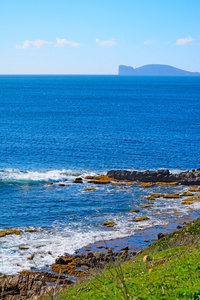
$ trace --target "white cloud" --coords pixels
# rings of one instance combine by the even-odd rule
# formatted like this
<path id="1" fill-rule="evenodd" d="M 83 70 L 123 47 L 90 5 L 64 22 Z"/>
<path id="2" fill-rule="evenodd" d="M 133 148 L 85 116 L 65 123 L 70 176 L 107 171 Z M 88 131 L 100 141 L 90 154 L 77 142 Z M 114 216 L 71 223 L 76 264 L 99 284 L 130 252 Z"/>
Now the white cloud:
<path id="1" fill-rule="evenodd" d="M 183 45 L 188 44 L 195 40 L 194 38 L 193 40 L 193 38 L 189 36 L 189 37 L 179 39 L 176 41 L 176 45 Z"/>
<path id="2" fill-rule="evenodd" d="M 155 42 L 152 40 L 147 40 L 143 42 L 145 43 L 143 44 L 148 45 L 153 44 Z"/>
<path id="3" fill-rule="evenodd" d="M 96 39 L 96 43 L 103 47 L 111 47 L 116 45 L 117 43 L 116 44 L 115 39 L 113 39 L 105 41 L 101 41 L 100 39 Z"/>
<path id="4" fill-rule="evenodd" d="M 52 44 L 52 42 L 45 41 L 43 40 L 38 40 L 40 39 L 33 41 L 25 40 L 23 44 L 21 45 L 16 45 L 15 47 L 18 49 L 36 48 L 41 48 L 44 46 L 42 45 L 48 44 Z"/>
<path id="5" fill-rule="evenodd" d="M 56 41 L 55 47 L 61 47 L 65 45 L 71 45 L 73 47 L 79 47 L 80 45 L 80 44 L 73 41 L 69 41 L 65 39 L 62 39 L 56 38 L 57 42 Z"/>

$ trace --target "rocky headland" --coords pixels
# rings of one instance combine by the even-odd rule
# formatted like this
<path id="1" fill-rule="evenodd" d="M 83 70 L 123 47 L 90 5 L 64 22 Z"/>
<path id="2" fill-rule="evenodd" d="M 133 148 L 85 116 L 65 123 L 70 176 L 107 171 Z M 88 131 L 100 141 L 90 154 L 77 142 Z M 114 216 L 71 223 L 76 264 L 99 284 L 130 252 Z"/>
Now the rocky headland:
<path id="1" fill-rule="evenodd" d="M 118 71 L 118 75 L 135 76 L 200 76 L 200 73 L 198 72 L 191 72 L 177 68 L 174 67 L 169 65 L 155 64 L 148 64 L 150 65 L 146 65 L 136 68 L 124 65 L 120 65 Z"/>
<path id="2" fill-rule="evenodd" d="M 169 171 L 170 170 L 166 170 L 148 171 L 150 170 L 142 171 L 138 171 L 116 170 L 112 170 L 107 173 L 108 178 L 113 178 L 117 180 L 124 181 L 129 181 L 150 182 L 154 183 L 163 182 L 167 182 L 165 183 L 175 182 L 184 185 L 200 185 L 200 169 L 194 169 L 191 171 L 186 171 L 174 174 Z"/>

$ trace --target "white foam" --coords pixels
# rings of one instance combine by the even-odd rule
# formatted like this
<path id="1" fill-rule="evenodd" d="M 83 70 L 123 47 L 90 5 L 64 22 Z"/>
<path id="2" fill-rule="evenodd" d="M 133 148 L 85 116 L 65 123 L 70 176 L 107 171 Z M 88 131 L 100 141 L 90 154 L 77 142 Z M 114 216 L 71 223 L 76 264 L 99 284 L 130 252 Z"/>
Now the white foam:
<path id="1" fill-rule="evenodd" d="M 128 214 L 125 220 L 123 215 L 111 219 L 117 224 L 114 228 L 109 228 L 101 226 L 94 228 L 88 227 L 84 229 L 80 227 L 75 230 L 74 227 L 67 226 L 61 230 L 52 227 L 50 230 L 39 229 L 38 232 L 27 232 L 23 231 L 20 235 L 9 235 L 2 238 L 1 239 L 2 244 L 0 246 L 1 251 L 0 254 L 0 273 L 11 274 L 15 274 L 23 270 L 29 270 L 32 268 L 44 268 L 54 263 L 57 257 L 66 253 L 73 254 L 76 250 L 95 242 L 99 241 L 125 237 L 134 234 L 141 226 L 148 227 L 154 226 L 158 224 L 164 224 L 163 221 L 153 218 L 151 220 L 145 221 L 139 224 L 132 221 L 134 215 Z M 33 253 L 35 253 L 33 260 L 26 259 Z M 29 249 L 21 250 L 20 251 L 19 246 L 24 246 Z"/>
<path id="2" fill-rule="evenodd" d="M 76 171 L 63 169 L 61 170 L 56 170 L 56 169 L 44 171 L 22 171 L 15 169 L 6 169 L 4 170 L 0 170 L 0 180 L 3 181 L 34 181 L 32 182 L 44 181 L 48 182 L 49 181 L 61 181 L 67 178 L 68 179 L 74 179 L 74 177 L 79 176 L 81 175 L 81 173 Z M 93 173 L 84 172 L 81 176 L 91 175 L 89 174 L 96 175 L 96 173 L 92 172 Z"/>
<path id="3" fill-rule="evenodd" d="M 148 208 L 144 208 L 138 213 L 120 212 L 109 214 L 93 214 L 91 223 L 91 215 L 86 215 L 82 221 L 78 223 L 73 222 L 69 224 L 63 223 L 59 221 L 55 221 L 50 228 L 37 228 L 38 232 L 25 232 L 26 228 L 22 228 L 22 235 L 8 235 L 0 238 L 0 273 L 14 274 L 22 270 L 29 270 L 32 268 L 44 268 L 54 263 L 57 257 L 66 253 L 72 254 L 77 250 L 91 243 L 99 241 L 120 238 L 132 235 L 143 226 L 145 228 L 158 225 L 167 225 L 169 216 L 175 220 L 180 216 L 191 214 L 189 208 L 196 210 L 200 208 L 200 202 L 195 202 L 190 205 L 182 205 L 181 202 L 186 197 L 171 199 L 161 197 L 156 199 L 152 203 L 153 207 Z M 38 179 L 41 174 L 41 180 L 53 180 L 52 178 L 58 182 L 67 177 L 66 184 L 76 176 L 75 172 L 64 170 L 52 170 L 44 172 L 34 172 L 34 177 L 32 172 L 21 172 L 18 170 L 5 170 L 0 172 L 4 176 L 13 176 L 13 173 L 18 178 L 28 178 L 22 176 L 27 176 Z M 112 186 L 102 186 L 106 194 L 111 193 L 119 193 L 120 187 L 116 189 Z M 129 205 L 139 209 L 147 200 L 143 198 L 137 200 Z M 137 217 L 144 216 L 147 212 L 150 219 L 142 222 L 132 222 Z M 102 226 L 103 221 L 114 221 L 117 225 L 112 228 Z M 179 187 L 170 187 L 169 189 L 177 192 L 181 192 L 189 188 Z M 26 250 L 20 250 L 18 246 L 24 246 L 29 248 Z M 33 260 L 26 260 L 33 253 L 35 253 Z M 132 189 L 141 190 L 141 187 L 136 185 Z M 84 176 L 95 173 L 81 172 Z M 183 212 L 179 215 L 175 215 L 175 210 Z M 161 191 L 166 189 L 166 187 L 160 187 Z M 125 187 L 121 187 L 122 192 Z M 141 191 L 147 193 L 145 189 Z M 42 246 L 37 249 L 36 246 Z M 81 185 L 81 193 L 83 189 Z M 152 190 L 148 189 L 148 193 Z"/>
<path id="4" fill-rule="evenodd" d="M 43 171 L 21 171 L 17 169 L 3 169 L 5 170 L 0 170 L 0 180 L 4 182 L 24 182 L 22 181 L 28 182 L 32 181 L 33 182 L 41 182 L 56 181 L 54 182 L 62 181 L 66 179 L 70 181 L 73 181 L 75 177 L 79 176 L 83 177 L 100 175 L 102 172 L 85 170 L 81 170 L 77 171 L 78 170 L 65 169 L 59 170 L 55 169 Z"/>

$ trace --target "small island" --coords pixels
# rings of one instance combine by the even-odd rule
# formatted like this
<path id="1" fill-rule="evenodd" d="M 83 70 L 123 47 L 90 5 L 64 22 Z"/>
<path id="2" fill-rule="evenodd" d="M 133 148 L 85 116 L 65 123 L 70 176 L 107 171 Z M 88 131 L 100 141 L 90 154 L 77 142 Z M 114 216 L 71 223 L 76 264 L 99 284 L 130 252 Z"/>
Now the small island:
<path id="1" fill-rule="evenodd" d="M 135 76 L 200 76 L 200 72 L 191 72 L 177 68 L 174 67 L 169 65 L 155 64 L 149 64 L 136 68 L 132 68 L 134 67 L 124 65 L 120 65 L 118 69 L 118 75 Z"/>

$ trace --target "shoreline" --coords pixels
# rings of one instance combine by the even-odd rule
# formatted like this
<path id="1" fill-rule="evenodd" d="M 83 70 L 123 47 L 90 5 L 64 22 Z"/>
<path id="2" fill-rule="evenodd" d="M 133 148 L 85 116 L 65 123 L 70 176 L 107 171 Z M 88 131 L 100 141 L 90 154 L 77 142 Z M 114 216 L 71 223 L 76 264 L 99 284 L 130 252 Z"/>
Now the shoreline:
<path id="1" fill-rule="evenodd" d="M 42 272 L 35 274 L 26 273 L 12 276 L 0 274 L 0 290 L 7 295 L 19 295 L 17 299 L 32 299 L 33 296 L 35 300 L 36 299 L 40 299 L 41 296 L 48 296 L 62 291 L 63 290 L 67 289 L 69 285 L 75 283 L 66 278 L 59 273 L 59 275 L 54 275 L 53 279 L 51 284 L 48 284 L 48 278 L 50 279 L 49 273 Z M 107 255 L 102 257 L 111 259 L 103 263 L 103 272 L 108 262 L 115 262 L 115 259 L 122 259 L 121 263 L 130 261 L 131 258 L 134 258 L 133 264 L 139 259 L 141 263 L 141 257 L 143 263 L 147 263 L 150 259 L 149 255 L 144 254 L 152 251 L 152 247 L 148 250 L 147 246 L 145 250 L 139 251 L 135 253 L 134 257 L 130 257 L 128 254 L 128 250 L 124 249 L 121 256 L 116 257 L 115 253 L 110 250 L 107 251 Z M 193 235 L 193 232 L 189 232 L 188 228 L 197 221 L 197 225 L 199 221 L 199 215 L 196 219 L 191 216 L 188 223 L 184 222 L 184 227 L 180 231 L 180 235 L 174 232 L 173 239 L 171 235 L 171 242 L 174 247 L 177 247 L 177 241 L 179 246 L 180 241 L 176 240 L 174 245 L 174 237 L 179 236 L 185 235 L 185 240 L 181 245 L 187 244 L 191 239 L 188 235 Z M 97 255 L 93 255 L 90 251 L 86 256 L 88 263 L 92 263 L 96 261 L 98 257 L 100 263 L 102 256 L 100 252 L 97 253 Z M 166 260 L 161 260 L 159 258 L 158 262 L 151 266 L 151 273 L 154 267 L 155 267 L 161 263 L 165 263 Z M 70 261 L 71 257 L 68 255 L 65 257 L 59 257 L 60 263 L 61 264 L 63 259 L 66 258 L 65 262 Z M 168 224 L 172 231 L 178 231 L 174 229 L 175 224 Z M 158 239 L 159 240 L 163 238 L 164 241 L 168 240 L 168 236 L 163 236 Z M 92 266 L 92 270 L 100 271 L 100 268 Z M 90 277 L 85 277 L 86 281 L 90 282 Z M 161 245 L 162 245 L 163 241 L 159 241 L 157 245 Z M 76 283 L 82 283 L 77 278 Z M 145 234 L 150 229 L 146 229 Z M 159 252 L 159 246 L 158 247 L 157 252 Z M 169 262 L 173 262 L 170 258 Z M 73 261 L 69 263 L 73 265 Z M 194 227 L 194 234 L 196 229 Z M 101 267 L 101 264 L 98 265 Z M 30 284 L 31 286 L 31 291 L 30 288 Z M 74 288 L 72 285 L 72 289 Z"/>
<path id="2" fill-rule="evenodd" d="M 79 254 L 83 254 L 86 252 L 105 252 L 111 248 L 113 248 L 113 251 L 119 252 L 122 251 L 121 248 L 130 247 L 130 249 L 141 250 L 148 247 L 152 244 L 157 241 L 157 237 L 158 233 L 168 234 L 172 232 L 181 229 L 176 226 L 181 226 L 182 227 L 198 218 L 198 213 L 191 210 L 192 214 L 186 217 L 179 217 L 176 221 L 170 222 L 165 225 L 158 225 L 137 230 L 136 234 L 119 238 L 114 239 L 104 240 L 97 241 L 93 243 L 89 243 L 88 245 L 78 249 L 74 255 Z"/>
<path id="3" fill-rule="evenodd" d="M 126 237 L 107 240 L 106 241 L 102 240 L 91 243 L 77 250 L 73 255 L 66 253 L 61 256 L 56 258 L 55 263 L 49 266 L 46 271 L 53 274 L 58 273 L 51 269 L 54 265 L 60 263 L 62 268 L 62 262 L 66 266 L 65 257 L 68 259 L 70 258 L 70 262 L 77 259 L 79 256 L 87 260 L 91 258 L 90 255 L 93 254 L 97 255 L 102 252 L 105 256 L 113 253 L 116 257 L 124 259 L 124 254 L 126 254 L 125 259 L 129 260 L 138 254 L 142 252 L 150 246 L 159 240 L 158 234 L 162 234 L 164 236 L 179 230 L 190 223 L 196 220 L 200 216 L 194 211 L 192 211 L 192 214 L 186 217 L 179 217 L 176 221 L 170 222 L 170 221 L 165 225 L 158 225 L 142 229 L 138 229 L 137 233 Z M 67 280 L 71 280 L 76 283 L 80 277 L 86 277 L 79 274 L 77 276 L 73 276 L 73 274 L 63 272 L 62 275 L 65 275 Z M 78 269 L 80 273 L 90 271 L 89 269 L 85 270 L 85 268 L 81 269 L 81 264 Z M 108 262 L 104 264 L 105 267 Z"/>
<path id="4" fill-rule="evenodd" d="M 95 190 L 94 186 L 99 184 L 115 186 L 129 186 L 136 185 L 134 186 L 145 188 L 146 192 L 150 190 L 150 196 L 149 194 L 142 196 L 145 201 L 143 206 L 139 205 L 137 212 L 144 207 L 153 206 L 154 202 L 148 202 L 156 199 L 163 195 L 166 200 L 172 198 L 180 198 L 184 196 L 183 202 L 180 204 L 188 204 L 187 201 L 200 201 L 198 200 L 192 200 L 196 195 L 191 193 L 181 193 L 171 192 L 172 195 L 156 194 L 152 194 L 151 185 L 155 189 L 157 185 L 159 188 L 165 185 L 170 187 L 171 186 L 178 189 L 184 186 L 184 184 L 179 182 L 169 181 L 175 178 L 170 176 L 180 176 L 190 181 L 190 178 L 195 179 L 198 183 L 200 174 L 200 169 L 197 170 L 185 171 L 174 175 L 167 170 L 149 171 L 126 171 L 124 170 L 110 171 L 105 175 L 78 177 L 73 181 L 77 186 L 81 186 L 86 183 L 92 183 L 92 188 L 88 188 L 84 190 Z M 130 227 L 125 227 L 123 232 L 122 237 L 112 238 L 115 232 L 115 227 L 111 230 L 111 234 L 107 240 L 103 240 L 99 235 L 99 241 L 90 242 L 85 246 L 75 249 L 75 255 L 82 255 L 86 253 L 98 251 L 99 252 L 105 252 L 110 249 L 119 254 L 122 248 L 129 247 L 133 250 L 139 250 L 147 247 L 157 240 L 157 233 L 169 233 L 186 223 L 188 219 L 188 215 L 189 213 L 189 220 L 195 219 L 196 215 L 195 211 L 189 210 L 186 216 L 183 212 L 182 216 L 180 211 L 173 211 L 173 217 L 169 214 L 166 219 L 161 218 L 166 225 L 146 224 L 147 228 L 144 228 L 143 222 L 139 222 L 137 229 L 133 233 L 125 230 Z M 29 269 L 32 271 L 45 271 L 52 272 L 51 268 L 52 260 L 42 268 L 38 268 L 37 265 Z M 137 219 L 141 219 L 141 217 L 138 218 L 134 212 L 133 219 L 129 216 L 129 221 L 137 221 Z M 68 252 L 63 251 L 64 254 L 54 254 L 52 258 L 55 262 L 57 255 L 64 255 Z M 194 192 L 200 193 L 200 188 L 193 187 Z M 139 176 L 140 180 L 136 179 L 134 177 L 135 182 L 130 182 L 133 178 L 132 176 Z M 155 183 L 147 181 L 153 177 L 155 178 Z M 109 223 L 113 223 L 110 227 L 118 224 L 108 219 Z M 148 219 L 148 211 L 144 211 L 145 218 Z M 29 229 L 25 231 L 33 232 L 38 230 L 33 229 Z M 49 183 L 45 186 L 52 186 L 54 183 Z M 30 258 L 33 254 L 33 259 L 35 253 L 30 253 Z M 162 192 L 158 190 L 153 192 L 155 193 Z M 15 229 L 11 232 L 17 234 Z M 51 249 L 47 249 L 49 255 Z M 161 180 L 157 183 L 158 177 Z M 22 246 L 21 248 L 28 249 L 28 248 Z M 112 175 L 115 178 L 108 177 Z M 189 195 L 191 197 L 186 199 Z M 73 256 L 74 254 L 67 254 Z M 29 257 L 26 258 L 30 261 Z M 23 268 L 22 271 L 27 269 Z M 167 181 L 161 181 L 165 179 Z M 144 184 L 140 182 L 146 182 Z"/>
<path id="5" fill-rule="evenodd" d="M 86 245 L 86 247 L 80 249 L 78 254 L 74 255 L 74 257 L 68 255 L 60 257 L 56 260 L 59 265 L 61 271 L 62 263 L 64 261 L 64 267 L 67 268 L 67 264 L 72 265 L 77 262 L 81 264 L 77 271 L 76 281 L 72 275 L 71 278 L 60 272 L 57 274 L 54 272 L 51 273 L 47 272 L 21 272 L 20 274 L 12 275 L 5 275 L 0 273 L 0 290 L 4 291 L 2 287 L 6 286 L 5 294 L 16 295 L 16 289 L 20 299 L 31 299 L 29 296 L 34 296 L 34 299 L 38 299 L 42 296 L 48 296 L 55 293 L 60 292 L 75 283 L 81 283 L 80 277 L 84 277 L 87 281 L 88 276 L 82 276 L 82 274 L 86 273 L 90 276 L 95 270 L 100 271 L 100 269 L 104 270 L 109 263 L 113 263 L 116 259 L 120 259 L 122 263 L 128 261 L 141 254 L 151 245 L 156 243 L 158 240 L 166 235 L 163 236 L 151 242 L 147 247 L 143 248 L 141 244 L 136 248 L 130 249 L 133 247 L 129 245 L 129 239 L 133 238 L 133 236 L 122 239 L 118 239 L 106 241 L 108 248 L 109 249 L 101 248 L 96 251 L 97 247 L 101 246 L 105 241 L 100 241 L 93 244 L 89 250 Z M 139 231 L 139 235 L 134 235 L 136 241 L 140 235 L 140 238 L 146 236 L 154 238 L 159 232 L 161 228 L 163 233 L 177 231 L 176 224 L 185 225 L 178 229 L 180 229 L 197 220 L 199 216 L 193 214 L 187 218 L 183 218 L 176 222 L 167 224 L 166 226 L 156 226 L 160 228 L 148 228 Z M 116 243 L 117 242 L 120 247 L 124 246 L 124 249 L 121 249 L 118 255 L 112 249 L 112 243 Z M 132 256 L 130 250 L 137 250 Z M 86 255 L 80 254 L 84 251 L 88 253 Z M 108 251 L 102 255 L 102 250 Z M 95 245 L 96 249 L 93 249 Z M 96 263 L 96 265 L 92 264 Z"/>
<path id="6" fill-rule="evenodd" d="M 55 256 L 54 261 L 42 268 L 33 267 L 28 271 L 24 268 L 12 276 L 23 275 L 43 275 L 47 283 L 49 282 L 53 283 L 58 281 L 58 274 L 62 276 L 59 280 L 59 284 L 70 283 L 77 281 L 79 277 L 83 277 L 96 267 L 98 268 L 99 258 L 100 256 L 100 266 L 105 267 L 108 262 L 114 258 L 120 258 L 127 260 L 142 252 L 151 245 L 158 240 L 158 234 L 165 235 L 182 228 L 182 226 L 186 225 L 196 219 L 199 214 L 194 209 L 189 211 L 186 215 L 178 211 L 174 211 L 175 215 L 168 215 L 168 218 L 163 219 L 164 225 L 158 225 L 152 223 L 148 225 L 140 221 L 138 228 L 134 233 L 123 237 L 96 241 L 88 244 L 76 250 L 74 254 L 69 254 L 66 252 L 61 256 Z M 171 174 L 168 170 L 148 171 L 126 171 L 124 170 L 110 171 L 105 175 L 81 177 L 75 178 L 74 183 L 81 184 L 87 180 L 87 183 L 93 183 L 93 186 L 97 184 L 112 184 L 113 186 L 128 185 L 138 185 L 145 189 L 156 185 L 160 186 L 164 185 L 168 186 L 188 186 L 189 182 L 192 188 L 191 180 L 196 183 L 196 187 L 200 180 L 200 169 L 187 171 L 176 174 Z M 168 198 L 181 198 L 181 196 L 187 197 L 193 195 L 190 193 L 183 194 L 171 192 L 171 195 L 155 194 L 151 194 L 147 196 L 143 196 L 144 199 L 150 200 L 154 200 L 162 196 Z M 195 196 L 182 201 L 193 201 L 200 196 Z M 34 259 L 35 253 L 33 253 L 26 259 L 30 260 Z M 200 188 L 194 187 L 195 192 L 200 193 Z M 132 221 L 137 221 L 137 219 L 150 219 L 147 217 L 140 217 Z M 117 225 L 112 221 L 104 223 L 112 223 L 110 227 Z M 19 234 L 14 228 L 12 233 Z M 115 228 L 113 228 L 113 234 L 114 235 Z M 176 181 L 173 180 L 175 175 Z M 54 183 L 49 183 L 50 186 Z M 153 206 L 151 205 L 143 205 L 146 206 Z M 136 181 L 133 183 L 130 181 Z"/>

